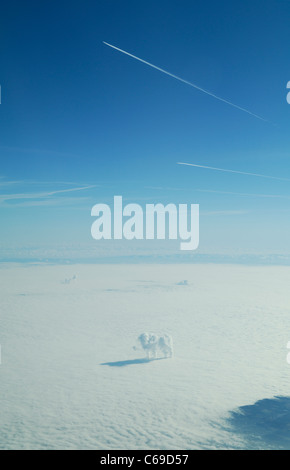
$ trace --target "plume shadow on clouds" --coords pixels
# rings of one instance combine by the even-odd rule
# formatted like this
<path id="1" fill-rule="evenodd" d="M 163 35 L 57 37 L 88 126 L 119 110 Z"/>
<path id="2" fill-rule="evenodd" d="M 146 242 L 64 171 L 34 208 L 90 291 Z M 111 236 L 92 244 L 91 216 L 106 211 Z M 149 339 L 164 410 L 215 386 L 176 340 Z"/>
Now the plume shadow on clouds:
<path id="1" fill-rule="evenodd" d="M 160 358 L 141 358 L 130 360 L 119 361 L 113 362 L 101 363 L 100 365 L 104 366 L 117 367 L 122 367 L 132 365 L 145 364 L 159 360 L 167 359 L 162 357 Z"/>

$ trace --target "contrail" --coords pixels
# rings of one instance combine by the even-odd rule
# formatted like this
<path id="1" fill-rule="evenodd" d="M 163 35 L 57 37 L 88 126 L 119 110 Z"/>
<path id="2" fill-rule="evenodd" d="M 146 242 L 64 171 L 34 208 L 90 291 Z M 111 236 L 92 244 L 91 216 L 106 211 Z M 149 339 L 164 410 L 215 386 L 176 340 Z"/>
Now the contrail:
<path id="1" fill-rule="evenodd" d="M 276 198 L 274 199 L 280 198 L 289 200 L 290 196 L 276 194 L 269 194 L 247 193 L 242 193 L 238 192 L 226 191 L 211 189 L 188 188 L 180 188 L 162 187 L 146 186 L 143 188 L 153 190 L 176 191 L 189 192 L 189 191 L 209 193 L 225 195 L 242 196 L 247 197 L 270 198 Z"/>
<path id="2" fill-rule="evenodd" d="M 271 179 L 283 181 L 290 181 L 290 179 L 286 178 L 272 176 L 261 174 L 246 172 L 235 170 L 219 168 L 201 165 L 189 163 L 179 162 L 176 164 L 190 166 L 200 168 L 223 172 L 239 174 L 244 175 L 257 177 Z"/>
<path id="3" fill-rule="evenodd" d="M 280 199 L 279 198 L 290 200 L 290 196 L 282 195 L 266 194 L 248 193 L 244 193 L 225 191 L 216 190 L 204 189 L 194 189 L 194 191 L 201 192 L 211 193 L 225 195 L 241 196 L 248 197 L 268 198 Z"/>
<path id="4" fill-rule="evenodd" d="M 0 203 L 8 200 L 27 199 L 37 199 L 48 198 L 55 195 L 60 194 L 71 192 L 87 190 L 90 189 L 95 188 L 95 185 L 90 185 L 92 186 L 87 186 L 75 188 L 59 190 L 49 191 L 51 192 L 33 193 L 28 193 L 6 194 L 0 194 Z"/>
<path id="5" fill-rule="evenodd" d="M 218 100 L 223 102 L 244 112 L 258 119 L 269 123 L 269 121 L 260 116 L 255 114 L 250 111 L 235 104 L 216 95 L 198 86 L 171 73 L 146 61 L 138 57 L 119 48 L 104 41 L 103 42 L 104 44 L 135 59 L 161 72 L 192 87 Z"/>

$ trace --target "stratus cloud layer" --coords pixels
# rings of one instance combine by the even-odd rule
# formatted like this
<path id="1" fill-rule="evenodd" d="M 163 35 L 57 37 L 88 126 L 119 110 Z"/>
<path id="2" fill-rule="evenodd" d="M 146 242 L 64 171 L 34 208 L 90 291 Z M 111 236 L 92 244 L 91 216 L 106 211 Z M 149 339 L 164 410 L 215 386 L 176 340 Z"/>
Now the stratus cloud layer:
<path id="1" fill-rule="evenodd" d="M 222 98 L 209 91 L 202 88 L 193 83 L 188 81 L 161 68 L 132 54 L 121 49 L 104 41 L 103 42 L 104 44 L 137 60 L 163 73 L 194 88 L 218 100 L 242 111 L 256 118 L 265 122 L 269 122 L 269 121 L 258 115 L 225 99 Z"/>

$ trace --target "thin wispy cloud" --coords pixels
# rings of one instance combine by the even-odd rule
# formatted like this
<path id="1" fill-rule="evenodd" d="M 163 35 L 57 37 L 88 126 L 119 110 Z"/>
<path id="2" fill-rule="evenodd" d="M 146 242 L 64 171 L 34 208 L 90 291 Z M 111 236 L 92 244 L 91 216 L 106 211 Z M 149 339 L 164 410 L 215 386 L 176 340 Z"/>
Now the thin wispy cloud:
<path id="1" fill-rule="evenodd" d="M 243 210 L 220 210 L 218 211 L 202 211 L 201 214 L 203 216 L 227 216 L 244 215 L 249 214 L 249 211 Z"/>
<path id="2" fill-rule="evenodd" d="M 85 202 L 91 199 L 88 197 L 61 197 L 63 198 L 51 197 L 53 198 L 35 199 L 27 199 L 23 200 L 21 199 L 17 200 L 16 204 L 11 205 L 11 204 L 5 202 L 4 205 L 6 207 L 34 207 L 62 207 L 69 206 L 73 205 L 75 210 L 77 205 Z M 2 204 L 0 201 L 0 207 Z"/>
<path id="3" fill-rule="evenodd" d="M 9 181 L 1 182 L 0 180 L 0 186 L 11 185 L 16 184 L 30 186 L 28 185 L 35 186 L 42 186 L 40 187 L 47 186 L 74 186 L 81 187 L 83 186 L 87 188 L 92 187 L 103 187 L 103 186 L 99 184 L 89 185 L 83 182 L 63 181 L 47 181 L 27 180 L 17 180 L 13 181 Z"/>
<path id="4" fill-rule="evenodd" d="M 264 194 L 254 193 L 236 192 L 219 190 L 211 189 L 189 188 L 180 188 L 162 187 L 150 186 L 146 186 L 145 189 L 161 191 L 174 191 L 191 192 L 214 193 L 212 194 L 226 195 L 242 197 L 259 198 L 264 198 L 285 199 L 290 200 L 290 196 L 277 194 Z"/>
<path id="5" fill-rule="evenodd" d="M 12 185 L 16 185 L 20 183 L 20 181 L 0 181 L 0 188 L 3 187 L 11 186 Z"/>
<path id="6" fill-rule="evenodd" d="M 67 152 L 62 152 L 54 150 L 37 148 L 16 147 L 12 146 L 5 146 L 1 145 L 0 150 L 5 152 L 24 153 L 36 154 L 43 155 L 49 155 L 59 157 L 80 158 L 80 155 L 75 154 Z"/>
<path id="7" fill-rule="evenodd" d="M 224 172 L 228 173 L 237 174 L 256 177 L 262 178 L 273 179 L 273 180 L 286 181 L 290 182 L 290 179 L 288 178 L 273 176 L 262 174 L 247 172 L 236 170 L 220 168 L 202 165 L 190 163 L 181 162 L 177 162 L 178 165 L 182 165 L 211 170 L 214 171 Z"/>
<path id="8" fill-rule="evenodd" d="M 167 187 L 155 186 L 146 186 L 143 188 L 151 190 L 159 190 L 176 191 L 184 191 L 184 188 Z"/>
<path id="9" fill-rule="evenodd" d="M 206 94 L 224 103 L 229 105 L 254 117 L 265 122 L 269 122 L 268 120 L 252 112 L 247 109 L 235 104 L 234 103 L 223 98 L 205 89 L 200 87 L 195 84 L 184 79 L 161 68 L 132 54 L 115 46 L 103 41 L 104 44 L 122 53 L 143 63 L 173 78 L 194 88 L 201 92 Z"/>
<path id="10" fill-rule="evenodd" d="M 64 181 L 32 181 L 29 180 L 25 181 L 21 181 L 24 183 L 34 185 L 39 185 L 43 186 L 48 185 L 52 185 L 57 186 L 55 185 L 72 186 L 83 186 L 87 188 L 92 188 L 101 187 L 103 186 L 99 184 L 89 185 L 85 183 L 80 182 Z"/>
<path id="11" fill-rule="evenodd" d="M 76 197 L 69 198 L 57 197 L 65 194 L 86 191 L 92 189 L 96 187 L 95 185 L 87 185 L 85 186 L 77 187 L 66 189 L 62 189 L 54 190 L 43 192 L 26 192 L 6 194 L 0 194 L 0 203 L 1 205 L 5 204 L 11 206 L 11 204 L 15 205 L 13 201 L 16 201 L 17 205 L 35 205 L 62 204 L 67 204 L 70 199 L 71 202 L 82 201 L 88 198 L 82 197 L 74 198 Z"/>
<path id="12" fill-rule="evenodd" d="M 218 194 L 225 195 L 251 197 L 265 198 L 284 199 L 290 199 L 290 196 L 282 195 L 267 194 L 247 193 L 234 192 L 226 191 L 215 190 L 205 189 L 195 189 L 195 191 L 201 192 Z"/>

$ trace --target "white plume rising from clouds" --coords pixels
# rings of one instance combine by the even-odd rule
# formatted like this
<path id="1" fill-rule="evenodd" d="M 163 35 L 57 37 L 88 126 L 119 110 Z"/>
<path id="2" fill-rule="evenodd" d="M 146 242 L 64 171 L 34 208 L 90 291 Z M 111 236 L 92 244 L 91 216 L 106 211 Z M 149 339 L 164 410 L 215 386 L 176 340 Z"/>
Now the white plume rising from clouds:
<path id="1" fill-rule="evenodd" d="M 155 358 L 161 355 L 166 358 L 173 357 L 173 344 L 172 337 L 166 334 L 158 335 L 153 333 L 149 333 L 145 332 L 138 337 L 138 341 L 142 348 L 146 353 L 148 359 Z"/>
<path id="2" fill-rule="evenodd" d="M 103 41 L 104 44 L 137 60 L 163 73 L 198 90 L 218 100 L 242 111 L 256 118 L 265 122 L 269 122 L 269 121 L 258 115 L 246 109 L 218 96 L 213 93 L 198 86 L 193 83 L 186 80 L 163 69 L 130 53 L 123 50 L 115 46 Z"/>

